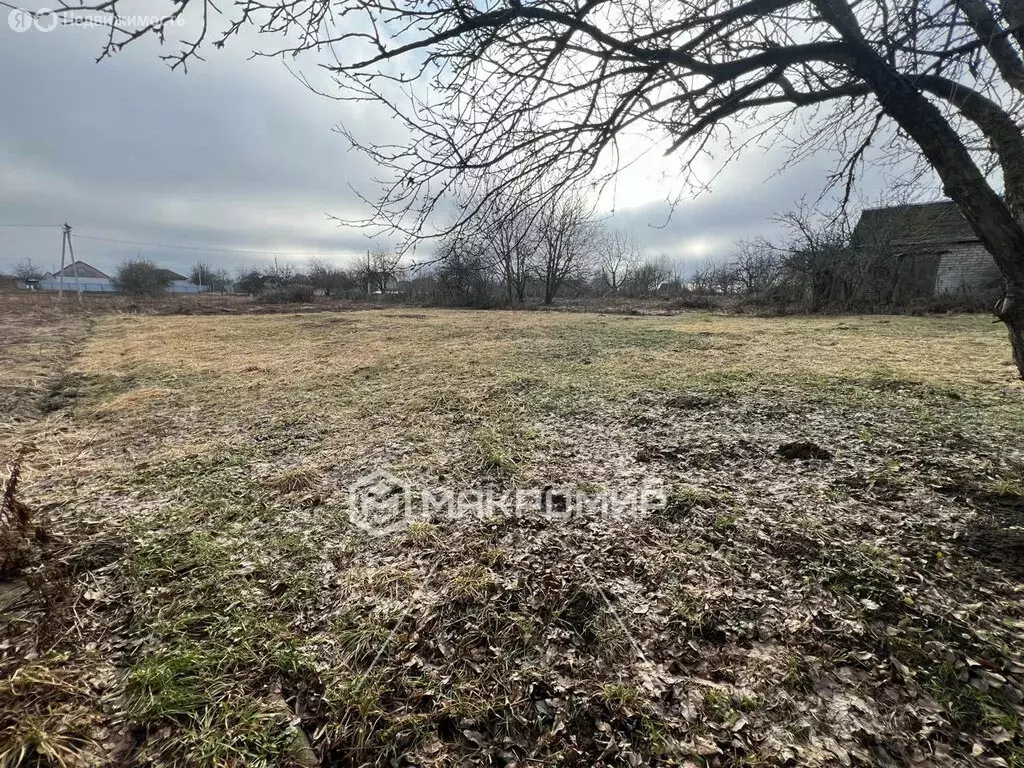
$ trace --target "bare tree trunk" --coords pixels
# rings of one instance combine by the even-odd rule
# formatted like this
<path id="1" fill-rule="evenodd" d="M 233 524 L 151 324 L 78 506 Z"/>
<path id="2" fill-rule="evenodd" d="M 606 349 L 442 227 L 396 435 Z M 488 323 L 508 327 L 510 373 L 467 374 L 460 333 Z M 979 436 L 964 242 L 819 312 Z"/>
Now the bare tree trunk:
<path id="1" fill-rule="evenodd" d="M 917 144 L 942 180 L 945 193 L 956 203 L 975 233 L 996 261 L 1005 281 L 1006 295 L 996 313 L 1007 326 L 1019 375 L 1024 379 L 1024 229 L 1008 208 L 1005 202 L 991 187 L 974 162 L 960 138 L 935 106 L 910 82 L 865 43 L 858 28 L 851 27 L 852 14 L 846 17 L 843 0 L 819 0 L 818 7 L 851 46 L 854 54 L 850 66 L 872 89 L 884 110 Z"/>
<path id="2" fill-rule="evenodd" d="M 997 316 L 1007 326 L 1013 351 L 1014 361 L 1023 379 L 1024 377 L 1024 292 L 1007 281 L 1005 297 L 997 305 L 995 312 Z"/>

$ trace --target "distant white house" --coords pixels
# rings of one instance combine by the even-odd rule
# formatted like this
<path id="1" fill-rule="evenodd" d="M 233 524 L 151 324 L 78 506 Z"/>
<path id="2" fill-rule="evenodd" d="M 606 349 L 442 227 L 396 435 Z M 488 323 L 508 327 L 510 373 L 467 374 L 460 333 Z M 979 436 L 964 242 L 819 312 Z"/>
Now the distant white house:
<path id="1" fill-rule="evenodd" d="M 168 291 L 172 293 L 195 293 L 204 292 L 209 289 L 205 286 L 200 286 L 194 283 L 188 278 L 171 270 L 165 269 L 160 269 L 158 274 L 169 281 Z"/>
<path id="2" fill-rule="evenodd" d="M 118 292 L 114 279 L 83 261 L 75 261 L 56 273 L 46 273 L 38 282 L 24 287 L 45 291 L 58 291 L 62 284 L 65 291 L 76 291 L 95 293 L 109 293 Z M 171 270 L 161 269 L 158 273 L 168 281 L 168 291 L 175 294 L 204 292 L 208 288 L 194 284 L 189 278 Z"/>
<path id="3" fill-rule="evenodd" d="M 58 291 L 62 286 L 64 290 L 87 292 L 117 292 L 113 280 L 103 272 L 82 261 L 74 261 L 58 272 L 45 274 L 37 283 L 38 290 L 51 291 Z"/>

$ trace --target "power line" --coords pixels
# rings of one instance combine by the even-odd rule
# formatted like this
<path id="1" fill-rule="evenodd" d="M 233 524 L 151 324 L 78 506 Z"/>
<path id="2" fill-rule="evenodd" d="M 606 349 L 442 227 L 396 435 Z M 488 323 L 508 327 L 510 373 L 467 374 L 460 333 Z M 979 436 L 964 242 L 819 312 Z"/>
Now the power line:
<path id="1" fill-rule="evenodd" d="M 80 234 L 76 233 L 74 237 L 96 241 L 145 247 L 219 253 L 223 253 L 276 256 L 322 256 L 330 254 L 322 252 L 293 252 L 258 250 L 242 249 L 231 249 L 195 246 L 174 245 L 135 241 Z"/>
<path id="2" fill-rule="evenodd" d="M 153 248 L 180 250 L 196 252 L 248 255 L 275 256 L 319 257 L 350 253 L 348 251 L 318 252 L 296 252 L 272 250 L 240 249 L 179 245 L 157 243 L 114 238 L 92 235 L 75 233 L 74 237 L 93 241 Z M 61 228 L 65 225 L 55 224 L 10 224 L 0 223 L 0 227 L 23 228 Z"/>

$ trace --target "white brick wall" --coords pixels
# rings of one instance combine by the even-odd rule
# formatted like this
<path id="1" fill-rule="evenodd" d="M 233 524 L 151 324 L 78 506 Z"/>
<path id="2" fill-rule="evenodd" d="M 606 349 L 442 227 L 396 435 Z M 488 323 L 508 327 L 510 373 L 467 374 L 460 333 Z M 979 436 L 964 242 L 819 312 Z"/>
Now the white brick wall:
<path id="1" fill-rule="evenodd" d="M 939 262 L 935 287 L 935 294 L 968 293 L 977 289 L 990 277 L 995 266 L 993 259 L 980 243 L 965 243 L 951 246 L 948 250 L 944 250 Z"/>

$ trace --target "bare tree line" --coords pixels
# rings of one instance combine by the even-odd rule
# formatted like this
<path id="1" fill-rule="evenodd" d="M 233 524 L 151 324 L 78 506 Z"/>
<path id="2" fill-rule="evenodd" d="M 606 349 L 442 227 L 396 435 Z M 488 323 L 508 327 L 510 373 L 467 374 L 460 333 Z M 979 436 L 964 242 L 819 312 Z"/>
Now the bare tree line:
<path id="1" fill-rule="evenodd" d="M 332 298 L 357 299 L 384 295 L 441 305 L 489 307 L 518 307 L 530 304 L 551 305 L 560 297 L 645 297 L 668 291 L 668 285 L 683 286 L 684 271 L 665 256 L 649 256 L 631 233 L 607 226 L 579 196 L 571 195 L 537 204 L 528 196 L 495 198 L 477 209 L 476 214 L 447 236 L 435 242 L 430 253 L 421 258 L 409 257 L 404 264 L 402 248 L 377 247 L 339 267 L 325 259 L 313 259 L 303 268 L 281 261 L 265 267 L 244 267 L 229 284 L 230 290 L 271 300 L 304 301 L 317 294 Z M 207 265 L 193 267 L 193 280 L 211 271 Z"/>
<path id="2" fill-rule="evenodd" d="M 379 246 L 367 251 L 366 255 L 352 261 L 349 267 L 341 267 L 324 258 L 311 259 L 304 270 L 290 263 L 276 261 L 268 267 L 242 267 L 230 287 L 233 291 L 272 300 L 304 302 L 312 301 L 317 292 L 329 298 L 355 298 L 367 295 L 380 295 L 395 291 L 405 274 L 401 251 Z"/>
<path id="3" fill-rule="evenodd" d="M 676 273 L 666 257 L 650 258 L 630 233 L 606 226 L 579 195 L 568 194 L 558 198 L 501 195 L 481 202 L 472 201 L 462 206 L 476 211 L 439 242 L 431 259 L 421 263 L 417 275 L 421 285 L 433 282 L 438 302 L 478 306 L 521 306 L 530 302 L 550 306 L 561 296 L 650 296 Z"/>
<path id="4" fill-rule="evenodd" d="M 384 171 L 381 190 L 364 221 L 420 237 L 433 227 L 437 211 L 455 196 L 485 202 L 517 188 L 556 199 L 575 183 L 607 184 L 619 171 L 618 139 L 632 131 L 645 131 L 673 159 L 684 192 L 707 181 L 692 174 L 716 148 L 726 164 L 756 143 L 787 143 L 798 160 L 826 150 L 838 159 L 830 180 L 848 198 L 865 160 L 915 163 L 919 173 L 901 174 L 910 183 L 933 172 L 998 265 L 1004 285 L 996 315 L 1006 324 L 1018 369 L 1024 377 L 1024 55 L 1024 8 L 1018 0 L 875 0 L 698 0 L 682 3 L 605 0 L 541 0 L 483 3 L 377 0 L 335 0 L 327 4 L 280 0 L 233 0 L 224 7 L 188 0 L 168 4 L 166 14 L 141 30 L 119 24 L 125 0 L 104 0 L 82 6 L 61 2 L 58 8 L 111 13 L 103 57 L 144 36 L 165 37 L 188 11 L 202 16 L 201 32 L 167 57 L 175 67 L 198 59 L 206 42 L 219 46 L 251 29 L 283 41 L 273 55 L 333 52 L 327 67 L 335 79 L 339 97 L 377 103 L 408 140 L 344 134 Z"/>
<path id="5" fill-rule="evenodd" d="M 660 297 L 681 299 L 681 306 L 733 309 L 750 307 L 779 312 L 886 312 L 945 306 L 972 310 L 989 309 L 999 293 L 999 275 L 994 266 L 988 283 L 948 301 L 933 296 L 938 255 L 893 247 L 896 233 L 875 227 L 855 240 L 848 219 L 817 218 L 806 206 L 778 216 L 787 234 L 777 242 L 760 238 L 737 242 L 730 253 L 695 266 L 648 253 L 633 234 L 598 218 L 578 195 L 537 203 L 530 197 L 499 198 L 479 207 L 474 217 L 437 243 L 431 256 L 423 261 L 403 264 L 402 248 L 375 247 L 341 267 L 324 258 L 312 258 L 305 266 L 275 260 L 272 265 L 243 267 L 233 276 L 227 269 L 199 261 L 191 268 L 191 281 L 211 292 L 247 294 L 271 302 L 312 302 L 316 296 L 352 300 L 380 297 L 444 306 L 498 307 L 551 306 L 558 298 L 604 300 Z M 133 296 L 160 296 L 168 290 L 170 279 L 154 262 L 138 257 L 122 261 L 114 280 L 120 291 Z M 17 265 L 14 276 L 27 281 L 40 273 L 27 259 Z"/>
<path id="6" fill-rule="evenodd" d="M 935 294 L 935 276 L 939 255 L 927 249 L 909 249 L 895 245 L 897 232 L 879 228 L 854 234 L 847 219 L 816 220 L 804 207 L 778 216 L 786 234 L 776 243 L 762 238 L 738 242 L 729 258 L 702 265 L 693 271 L 686 287 L 692 294 L 733 298 L 768 309 L 783 312 L 887 312 L 946 307 L 975 311 L 990 309 L 1000 292 L 999 271 L 993 263 L 989 277 L 977 285 L 948 296 Z"/>
<path id="7" fill-rule="evenodd" d="M 488 206 L 485 214 L 460 231 L 473 231 L 473 237 L 453 235 L 443 239 L 434 256 L 407 286 L 418 298 L 440 304 L 478 306 L 550 305 L 556 297 L 597 299 L 661 297 L 681 299 L 679 306 L 737 309 L 748 307 L 775 312 L 890 312 L 947 307 L 968 310 L 989 310 L 999 293 L 1000 279 L 994 264 L 987 283 L 949 297 L 934 295 L 938 254 L 897 247 L 894 242 L 899 232 L 876 228 L 855 237 L 848 218 L 817 218 L 805 206 L 778 216 L 785 234 L 774 242 L 763 238 L 736 242 L 731 252 L 694 266 L 647 254 L 632 234 L 582 214 L 578 201 L 571 198 L 550 204 L 550 211 L 530 216 L 517 209 Z"/>

